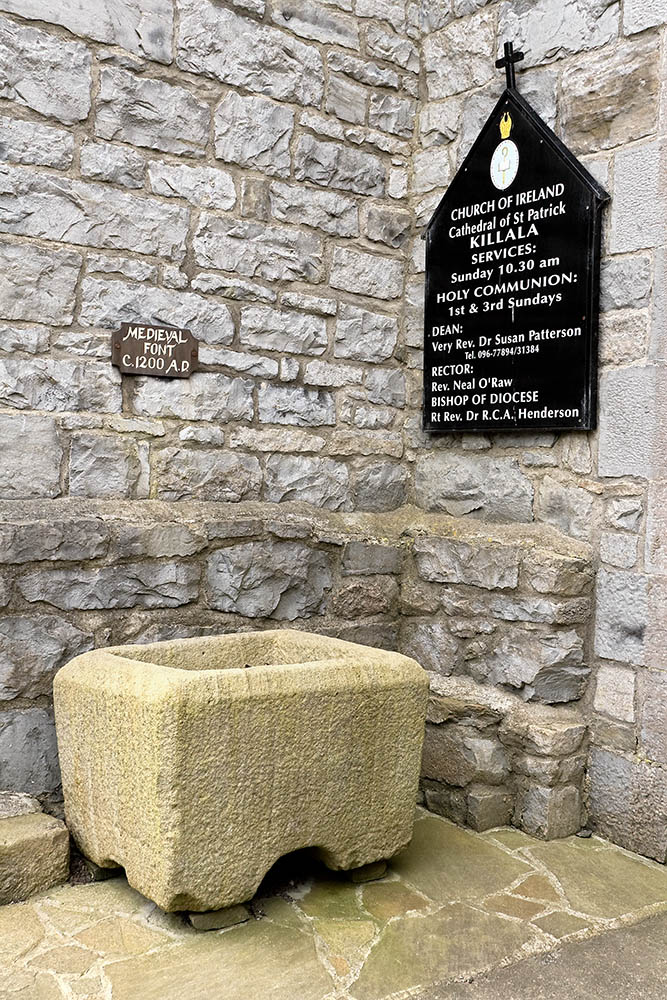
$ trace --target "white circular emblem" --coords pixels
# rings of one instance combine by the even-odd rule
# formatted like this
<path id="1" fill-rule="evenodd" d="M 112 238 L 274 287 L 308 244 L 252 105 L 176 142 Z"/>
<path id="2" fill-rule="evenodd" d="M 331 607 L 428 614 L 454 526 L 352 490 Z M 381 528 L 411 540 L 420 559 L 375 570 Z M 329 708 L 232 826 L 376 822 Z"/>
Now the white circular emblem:
<path id="1" fill-rule="evenodd" d="M 492 157 L 490 169 L 491 178 L 495 187 L 500 190 L 505 190 L 511 185 L 517 176 L 519 165 L 519 151 L 515 143 L 510 139 L 503 139 L 496 148 Z"/>

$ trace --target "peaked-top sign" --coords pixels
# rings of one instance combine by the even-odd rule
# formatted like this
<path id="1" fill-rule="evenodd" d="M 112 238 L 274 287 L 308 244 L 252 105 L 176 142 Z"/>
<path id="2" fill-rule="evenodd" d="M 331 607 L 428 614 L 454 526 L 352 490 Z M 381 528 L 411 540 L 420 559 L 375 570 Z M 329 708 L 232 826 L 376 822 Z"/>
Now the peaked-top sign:
<path id="1" fill-rule="evenodd" d="M 452 432 L 533 429 L 593 429 L 597 413 L 597 346 L 601 209 L 609 196 L 514 88 L 514 62 L 523 57 L 506 44 L 503 64 L 507 71 L 508 85 L 434 214 L 427 231 L 424 380 L 424 427 L 433 432 Z"/>

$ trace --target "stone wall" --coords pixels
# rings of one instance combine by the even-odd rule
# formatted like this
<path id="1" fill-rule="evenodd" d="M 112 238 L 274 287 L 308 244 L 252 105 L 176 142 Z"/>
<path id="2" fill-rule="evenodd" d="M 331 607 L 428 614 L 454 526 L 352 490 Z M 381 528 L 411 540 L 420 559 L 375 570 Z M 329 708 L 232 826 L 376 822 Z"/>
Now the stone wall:
<path id="1" fill-rule="evenodd" d="M 667 599 L 665 377 L 665 204 L 660 182 L 665 109 L 660 55 L 666 17 L 641 0 L 536 0 L 515 2 L 375 0 L 82 0 L 74 10 L 56 0 L 0 0 L 0 55 L 5 81 L 0 96 L 0 411 L 2 530 L 0 538 L 0 785 L 58 795 L 49 686 L 56 667 L 89 645 L 288 623 L 406 650 L 433 672 L 435 697 L 505 699 L 484 739 L 497 739 L 505 760 L 500 798 L 481 767 L 458 785 L 447 771 L 424 778 L 431 806 L 473 823 L 508 795 L 516 822 L 542 830 L 564 796 L 605 835 L 663 861 L 667 852 L 667 662 L 664 643 Z M 427 437 L 420 429 L 424 225 L 503 87 L 492 59 L 507 37 L 526 50 L 519 88 L 614 196 L 606 217 L 602 287 L 600 432 L 596 433 Z M 110 364 L 110 335 L 126 319 L 187 325 L 200 341 L 201 370 L 187 382 L 123 377 Z M 590 724 L 591 753 L 585 785 L 578 765 L 526 765 L 531 740 L 502 743 L 513 718 L 541 720 L 545 712 L 566 713 L 565 725 Z M 459 707 L 461 748 L 485 714 Z M 436 741 L 450 737 L 432 717 Z"/>

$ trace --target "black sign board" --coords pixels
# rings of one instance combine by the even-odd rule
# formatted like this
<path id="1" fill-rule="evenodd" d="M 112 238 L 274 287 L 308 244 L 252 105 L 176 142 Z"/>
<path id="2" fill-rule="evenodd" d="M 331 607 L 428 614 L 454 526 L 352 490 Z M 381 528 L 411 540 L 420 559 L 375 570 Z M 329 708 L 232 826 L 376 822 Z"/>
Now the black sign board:
<path id="1" fill-rule="evenodd" d="M 198 342 L 188 329 L 152 324 L 122 323 L 119 332 L 112 336 L 112 363 L 120 369 L 121 373 L 174 378 L 188 378 L 196 367 L 198 356 Z"/>
<path id="2" fill-rule="evenodd" d="M 435 432 L 454 432 L 535 429 L 593 429 L 597 419 L 597 344 L 601 210 L 608 195 L 511 85 L 507 87 L 436 211 L 427 229 L 424 379 L 424 429 Z"/>

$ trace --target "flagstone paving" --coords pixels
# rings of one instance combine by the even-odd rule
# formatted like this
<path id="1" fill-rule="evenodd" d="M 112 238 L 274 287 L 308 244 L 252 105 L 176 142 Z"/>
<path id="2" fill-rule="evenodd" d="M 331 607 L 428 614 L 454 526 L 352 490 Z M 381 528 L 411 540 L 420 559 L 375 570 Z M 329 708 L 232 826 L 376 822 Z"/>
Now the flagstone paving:
<path id="1" fill-rule="evenodd" d="M 667 869 L 600 840 L 571 838 L 545 844 L 509 828 L 476 835 L 419 809 L 412 845 L 392 862 L 387 876 L 381 881 L 357 885 L 332 877 L 305 853 L 283 860 L 270 874 L 252 905 L 254 920 L 222 931 L 197 932 L 178 915 L 167 915 L 130 888 L 124 878 L 86 885 L 64 885 L 26 902 L 0 908 L 0 1000 L 265 1000 L 382 1000 L 386 997 L 446 996 L 443 984 L 465 983 L 475 976 L 506 966 L 554 951 L 667 911 Z"/>

